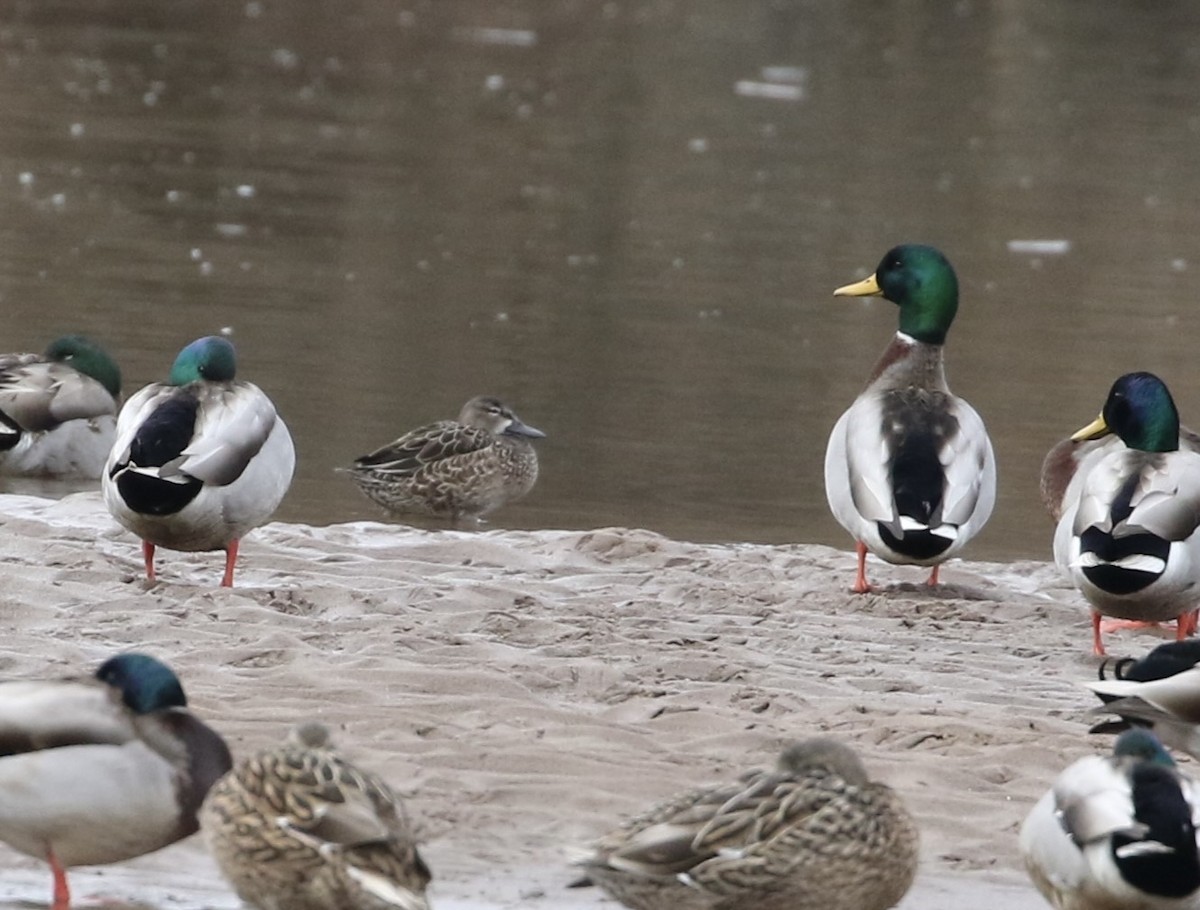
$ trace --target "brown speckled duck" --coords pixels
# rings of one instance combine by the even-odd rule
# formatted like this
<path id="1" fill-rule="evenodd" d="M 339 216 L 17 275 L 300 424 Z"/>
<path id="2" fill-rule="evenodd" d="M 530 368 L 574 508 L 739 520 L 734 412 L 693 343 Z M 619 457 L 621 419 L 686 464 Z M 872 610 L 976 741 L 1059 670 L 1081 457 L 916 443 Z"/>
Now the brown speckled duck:
<path id="1" fill-rule="evenodd" d="M 870 781 L 857 755 L 848 746 L 820 736 L 793 743 L 783 751 L 776 770 L 750 772 L 732 784 L 691 790 L 664 802 L 608 834 L 573 859 L 590 881 L 633 910 L 885 910 L 898 904 L 912 883 L 918 860 L 918 831 L 898 795 L 885 784 Z"/>
<path id="2" fill-rule="evenodd" d="M 373 452 L 360 457 L 347 469 L 360 489 L 375 502 L 392 512 L 425 515 L 472 523 L 506 503 L 525 495 L 533 488 L 538 476 L 538 458 L 530 440 L 545 437 L 543 432 L 522 422 L 510 408 L 494 397 L 480 396 L 465 403 L 457 420 L 441 421 L 415 429 Z"/>
<path id="3" fill-rule="evenodd" d="M 348 762 L 335 753 L 325 726 L 308 722 L 296 728 L 282 747 L 261 752 L 240 763 L 213 787 L 201 810 L 200 823 L 217 863 L 241 899 L 256 910 L 429 910 L 424 893 L 432 876 L 421 857 L 398 798 L 381 778 Z"/>

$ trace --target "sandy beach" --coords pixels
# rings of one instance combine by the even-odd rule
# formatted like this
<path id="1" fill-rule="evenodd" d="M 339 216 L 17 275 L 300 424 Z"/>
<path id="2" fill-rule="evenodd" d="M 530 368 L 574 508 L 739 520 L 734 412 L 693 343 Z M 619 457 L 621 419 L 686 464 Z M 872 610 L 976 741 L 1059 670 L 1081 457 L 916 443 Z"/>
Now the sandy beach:
<path id="1" fill-rule="evenodd" d="M 277 741 L 296 720 L 317 716 L 332 727 L 345 755 L 383 774 L 405 798 L 435 875 L 430 900 L 439 909 L 616 907 L 594 889 L 565 889 L 573 874 L 561 861 L 563 846 L 588 841 L 625 816 L 674 791 L 770 763 L 784 741 L 815 732 L 832 733 L 858 748 L 870 770 L 904 794 L 923 831 L 921 872 L 902 908 L 950 910 L 976 898 L 995 910 L 1044 905 L 1021 871 L 1015 835 L 1024 814 L 1065 764 L 1112 741 L 1086 733 L 1094 698 L 1077 684 L 1096 673 L 1084 603 L 1049 563 L 949 563 L 935 592 L 922 585 L 923 570 L 874 565 L 879 594 L 852 596 L 853 555 L 821 546 L 698 545 L 621 527 L 587 531 L 431 531 L 369 521 L 324 528 L 274 523 L 246 538 L 235 589 L 220 590 L 221 555 L 160 552 L 160 584 L 145 589 L 137 543 L 109 518 L 96 492 L 56 500 L 0 495 L 0 550 L 6 581 L 0 624 L 0 676 L 18 678 L 86 673 L 114 652 L 135 649 L 155 654 L 177 669 L 196 712 L 226 737 L 236 757 Z M 70 878 L 79 905 L 105 900 L 167 908 L 234 908 L 238 903 L 196 838 L 119 866 L 75 870 Z M 0 849 L 0 907 L 45 906 L 51 877 L 45 865 Z M 1144 631 L 1110 635 L 1109 653 L 1141 655 L 1160 640 Z"/>

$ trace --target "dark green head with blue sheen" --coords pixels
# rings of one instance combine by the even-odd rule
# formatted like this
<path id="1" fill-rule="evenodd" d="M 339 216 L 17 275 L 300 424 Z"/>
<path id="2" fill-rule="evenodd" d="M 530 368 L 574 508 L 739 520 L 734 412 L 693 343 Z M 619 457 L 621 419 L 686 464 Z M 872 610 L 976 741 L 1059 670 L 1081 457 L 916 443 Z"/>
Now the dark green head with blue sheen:
<path id="1" fill-rule="evenodd" d="M 1177 450 L 1179 443 L 1179 417 L 1174 401 L 1165 384 L 1156 375 L 1146 372 L 1134 372 L 1119 377 L 1111 388 L 1099 418 L 1073 435 L 1073 439 L 1078 440 L 1099 438 L 1114 432 L 1129 448 L 1149 452 L 1168 452 Z"/>
<path id="2" fill-rule="evenodd" d="M 835 296 L 882 296 L 900 307 L 899 331 L 926 344 L 942 345 L 956 314 L 958 303 L 958 284 L 956 274 L 950 263 L 940 251 L 930 246 L 904 243 L 887 251 L 871 278 L 835 290 Z"/>
<path id="3" fill-rule="evenodd" d="M 236 360 L 234 347 L 227 339 L 216 336 L 205 336 L 187 345 L 179 354 L 175 360 L 168 379 L 170 385 L 180 386 L 199 381 L 233 381 L 236 371 Z"/>
<path id="4" fill-rule="evenodd" d="M 1148 729 L 1135 727 L 1125 731 L 1115 740 L 1112 754 L 1117 758 L 1126 757 L 1170 767 L 1176 764 L 1155 734 Z"/>
<path id="5" fill-rule="evenodd" d="M 118 367 L 109 355 L 98 345 L 82 335 L 73 334 L 58 338 L 49 345 L 44 353 L 44 357 L 50 361 L 66 363 L 78 372 L 89 376 L 102 384 L 115 399 L 120 395 L 121 375 Z"/>
<path id="6" fill-rule="evenodd" d="M 175 707 L 186 707 L 187 701 L 181 683 L 171 669 L 153 657 L 138 653 L 124 653 L 111 658 L 104 662 L 95 673 L 97 679 L 119 690 L 124 704 L 136 714 L 147 714 L 158 710 Z"/>

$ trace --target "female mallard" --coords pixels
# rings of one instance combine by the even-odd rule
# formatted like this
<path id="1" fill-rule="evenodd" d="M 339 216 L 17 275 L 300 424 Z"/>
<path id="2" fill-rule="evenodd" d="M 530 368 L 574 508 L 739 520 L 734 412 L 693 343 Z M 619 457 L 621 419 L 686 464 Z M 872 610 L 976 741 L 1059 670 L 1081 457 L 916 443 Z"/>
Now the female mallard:
<path id="1" fill-rule="evenodd" d="M 147 580 L 155 581 L 154 558 L 156 545 L 183 551 L 226 550 L 223 586 L 231 586 L 241 537 L 270 518 L 290 485 L 295 463 L 294 447 L 288 430 L 271 401 L 256 385 L 235 379 L 236 363 L 232 343 L 211 335 L 188 344 L 176 358 L 167 381 L 146 386 L 127 401 L 118 418 L 117 438 L 101 478 L 106 506 L 119 523 L 142 539 Z"/>
<path id="2" fill-rule="evenodd" d="M 0 354 L 0 474 L 20 476 L 73 477 L 99 478 L 114 438 L 121 379 L 118 366 L 100 346 L 80 335 L 67 335 L 52 342 L 43 354 Z"/>
<path id="3" fill-rule="evenodd" d="M 1075 440 L 1091 440 L 1114 432 L 1124 444 L 1095 461 L 1077 483 L 1063 510 L 1054 538 L 1054 559 L 1092 605 L 1094 650 L 1104 655 L 1101 616 L 1144 622 L 1177 621 L 1177 637 L 1182 638 L 1193 632 L 1200 592 L 1200 453 L 1180 448 L 1179 416 L 1169 391 L 1159 378 L 1145 371 L 1123 375 L 1112 386 L 1099 418 L 1073 435 Z"/>
<path id="4" fill-rule="evenodd" d="M 1019 843 L 1027 871 L 1038 890 L 1057 910 L 1115 910 L 1120 907 L 1141 910 L 1178 910 L 1193 906 L 1200 887 L 1200 858 L 1196 835 L 1200 790 L 1192 780 L 1182 775 L 1153 733 L 1140 729 L 1127 731 L 1117 738 L 1111 757 L 1087 756 L 1061 772 L 1050 791 L 1034 806 L 1021 827 Z"/>
<path id="5" fill-rule="evenodd" d="M 546 436 L 543 432 L 522 422 L 511 409 L 494 397 L 480 396 L 467 401 L 456 421 L 441 421 L 418 428 L 358 460 L 348 469 L 357 485 L 367 496 L 386 509 L 399 513 L 413 513 L 473 522 L 502 505 L 529 493 L 538 478 L 538 459 L 530 440 Z"/>
<path id="6" fill-rule="evenodd" d="M 1163 743 L 1200 759 L 1200 640 L 1188 639 L 1161 644 L 1139 661 L 1126 658 L 1115 662 L 1111 679 L 1105 675 L 1105 664 L 1101 666 L 1098 681 L 1084 684 L 1105 702 L 1094 713 L 1117 715 L 1121 720 L 1103 722 L 1093 727 L 1090 732 L 1117 732 L 1132 726 L 1142 726 L 1152 729 Z"/>
<path id="7" fill-rule="evenodd" d="M 118 863 L 166 846 L 197 831 L 197 812 L 210 786 L 232 766 L 229 752 L 221 737 L 187 711 L 187 701 L 178 678 L 166 665 L 144 654 L 125 653 L 106 660 L 91 678 L 0 682 L 0 839 L 16 850 L 49 862 L 54 876 L 54 910 L 65 910 L 70 901 L 65 869 L 73 866 Z"/>
<path id="8" fill-rule="evenodd" d="M 996 472 L 993 449 L 981 418 L 967 402 L 953 395 L 944 381 L 943 346 L 958 305 L 957 275 L 944 255 L 930 246 L 902 245 L 887 252 L 872 277 L 834 290 L 837 296 L 881 296 L 899 306 L 899 330 L 875 367 L 865 389 L 838 421 L 829 439 L 825 462 L 826 495 L 833 515 L 856 540 L 858 570 L 853 592 L 869 592 L 865 566 L 867 550 L 891 563 L 933 566 L 928 584 L 937 584 L 939 567 L 981 529 L 990 516 L 995 500 Z"/>
<path id="9" fill-rule="evenodd" d="M 845 745 L 826 738 L 811 738 L 791 744 L 781 755 L 777 770 L 750 772 L 731 785 L 696 789 L 665 802 L 607 834 L 574 861 L 592 881 L 621 903 L 636 910 L 824 910 L 884 910 L 898 903 L 911 885 L 918 863 L 918 831 L 898 795 L 884 784 L 871 782 L 856 754 Z"/>
<path id="10" fill-rule="evenodd" d="M 244 903 L 262 910 L 429 910 L 424 894 L 432 876 L 420 856 L 397 797 L 382 779 L 337 756 L 322 724 L 301 724 L 282 747 L 257 754 L 242 762 L 213 787 L 201 811 L 201 826 L 220 868 Z"/>

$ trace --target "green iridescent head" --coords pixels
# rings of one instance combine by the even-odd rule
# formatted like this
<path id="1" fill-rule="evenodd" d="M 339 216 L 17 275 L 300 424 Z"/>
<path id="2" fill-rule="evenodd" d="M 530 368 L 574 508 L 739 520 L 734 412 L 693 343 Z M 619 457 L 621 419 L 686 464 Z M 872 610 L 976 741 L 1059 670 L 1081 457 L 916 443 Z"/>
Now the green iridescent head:
<path id="1" fill-rule="evenodd" d="M 1114 743 L 1113 754 L 1116 758 L 1126 757 L 1172 767 L 1175 763 L 1155 734 L 1146 728 L 1134 727 L 1120 734 Z"/>
<path id="2" fill-rule="evenodd" d="M 168 380 L 171 385 L 181 386 L 201 380 L 214 381 L 230 381 L 234 379 L 236 371 L 236 360 L 234 347 L 227 339 L 216 336 L 205 336 L 191 343 L 181 350 L 174 362 Z"/>
<path id="3" fill-rule="evenodd" d="M 121 373 L 115 361 L 98 345 L 82 335 L 73 334 L 58 338 L 47 347 L 44 354 L 47 360 L 65 363 L 80 373 L 87 375 L 101 383 L 114 398 L 119 397 L 121 385 Z"/>
<path id="4" fill-rule="evenodd" d="M 899 331 L 921 342 L 939 345 L 944 343 L 946 334 L 956 314 L 958 303 L 958 283 L 953 267 L 941 252 L 930 246 L 907 244 L 889 249 L 872 276 L 862 281 L 835 289 L 834 296 L 882 296 L 900 307 Z"/>
<path id="5" fill-rule="evenodd" d="M 120 691 L 124 704 L 136 714 L 144 714 L 170 707 L 186 707 L 187 701 L 181 684 L 174 672 L 160 661 L 148 655 L 137 653 L 124 653 L 111 658 L 104 662 L 96 672 L 96 678 Z"/>
<path id="6" fill-rule="evenodd" d="M 1076 432 L 1071 438 L 1077 441 L 1099 438 L 1114 432 L 1129 448 L 1149 452 L 1166 452 L 1178 450 L 1179 420 L 1176 406 L 1166 385 L 1156 376 L 1147 372 L 1134 372 L 1119 377 L 1111 388 L 1100 416 L 1090 424 Z"/>

